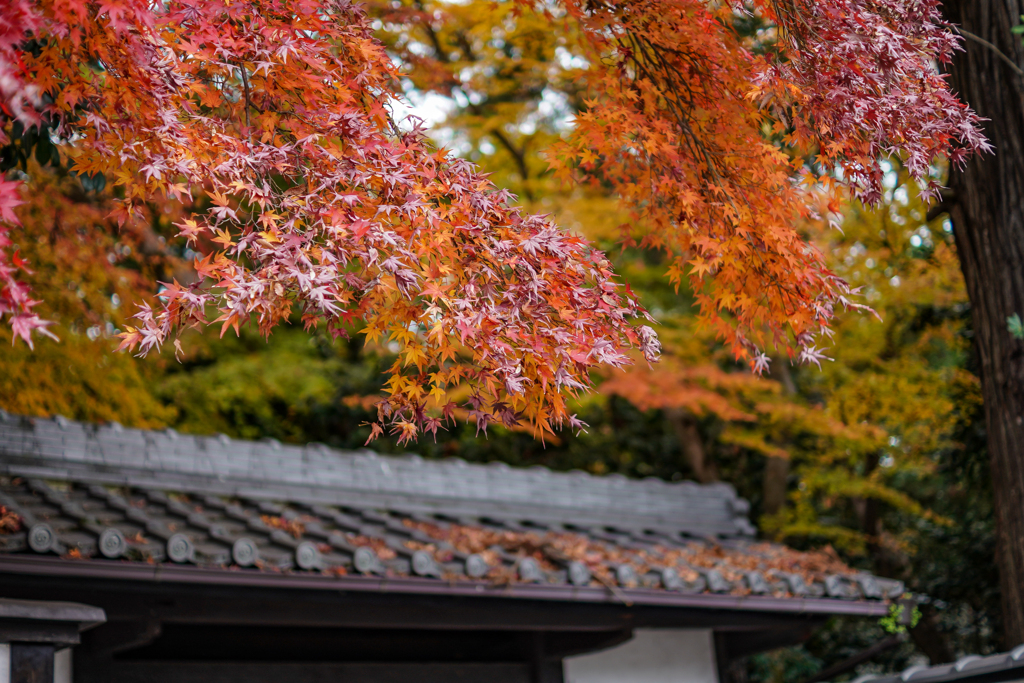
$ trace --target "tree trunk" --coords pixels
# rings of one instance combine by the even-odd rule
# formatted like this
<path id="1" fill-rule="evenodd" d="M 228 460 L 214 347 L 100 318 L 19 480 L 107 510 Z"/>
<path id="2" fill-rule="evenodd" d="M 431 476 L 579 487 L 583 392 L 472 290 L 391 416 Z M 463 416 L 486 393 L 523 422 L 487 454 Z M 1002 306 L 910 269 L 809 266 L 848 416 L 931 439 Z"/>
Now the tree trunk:
<path id="1" fill-rule="evenodd" d="M 702 437 L 693 419 L 684 411 L 678 408 L 666 409 L 666 415 L 678 438 L 685 459 L 692 470 L 695 478 L 702 483 L 718 481 L 719 477 L 715 464 L 708 459 L 705 450 Z"/>
<path id="2" fill-rule="evenodd" d="M 937 665 L 954 661 L 955 657 L 946 638 L 939 628 L 934 611 L 930 606 L 925 606 L 923 615 L 917 625 L 908 630 L 914 643 L 929 659 L 932 665 Z"/>
<path id="3" fill-rule="evenodd" d="M 950 182 L 952 193 L 948 208 L 971 304 L 976 345 L 979 352 L 987 434 L 997 516 L 997 551 L 1005 625 L 1005 646 L 1011 647 L 1024 642 L 1024 343 L 1010 336 L 1006 319 L 1016 313 L 1024 317 L 1024 81 L 1005 60 L 1024 66 L 1024 52 L 1020 37 L 1010 32 L 1024 13 L 1024 0 L 944 0 L 946 18 L 963 28 L 965 52 L 957 54 L 950 69 L 952 88 L 987 121 L 984 130 L 996 149 L 996 154 L 973 158 L 961 172 L 953 169 Z"/>
<path id="4" fill-rule="evenodd" d="M 767 456 L 766 460 L 763 487 L 762 507 L 765 515 L 774 515 L 782 511 L 785 506 L 788 490 L 788 483 L 790 471 L 790 461 L 788 457 Z M 771 377 L 779 381 L 786 396 L 794 397 L 797 393 L 797 388 L 791 373 L 788 360 L 783 355 L 778 355 L 771 358 L 770 373 Z"/>
<path id="5" fill-rule="evenodd" d="M 764 514 L 769 516 L 778 514 L 785 507 L 790 467 L 789 458 L 770 456 L 766 458 L 763 485 L 763 492 L 762 505 Z"/>

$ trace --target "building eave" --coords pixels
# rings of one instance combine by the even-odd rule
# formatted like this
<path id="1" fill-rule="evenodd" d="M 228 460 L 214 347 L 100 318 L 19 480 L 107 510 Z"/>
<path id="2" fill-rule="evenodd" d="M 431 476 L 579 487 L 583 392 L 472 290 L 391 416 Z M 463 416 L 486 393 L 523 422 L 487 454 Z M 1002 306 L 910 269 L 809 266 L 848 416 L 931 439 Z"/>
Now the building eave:
<path id="1" fill-rule="evenodd" d="M 267 572 L 262 570 L 209 568 L 184 565 L 156 564 L 92 559 L 87 561 L 17 555 L 0 556 L 0 574 L 16 574 L 60 578 L 110 579 L 135 582 L 235 587 L 257 589 L 290 589 L 294 590 L 467 597 L 501 600 L 534 600 L 575 603 L 635 605 L 703 610 L 723 610 L 786 614 L 884 616 L 889 612 L 889 603 L 877 601 L 700 593 L 694 594 L 646 589 L 617 589 L 613 592 L 603 587 L 550 585 L 522 583 L 499 585 L 476 581 L 445 582 L 440 580 L 409 577 L 357 576 L 329 577 L 317 574 Z"/>

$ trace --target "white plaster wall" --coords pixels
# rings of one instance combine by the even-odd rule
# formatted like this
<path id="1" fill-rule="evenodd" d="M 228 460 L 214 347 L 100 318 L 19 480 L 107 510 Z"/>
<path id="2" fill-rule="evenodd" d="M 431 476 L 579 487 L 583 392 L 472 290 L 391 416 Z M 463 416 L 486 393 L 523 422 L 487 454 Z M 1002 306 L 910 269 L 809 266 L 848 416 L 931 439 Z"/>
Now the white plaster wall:
<path id="1" fill-rule="evenodd" d="M 708 630 L 660 629 L 637 629 L 630 641 L 599 652 L 564 659 L 565 683 L 718 683 L 712 631 Z"/>
<path id="2" fill-rule="evenodd" d="M 54 683 L 72 683 L 72 648 L 65 648 L 55 652 L 54 659 Z"/>

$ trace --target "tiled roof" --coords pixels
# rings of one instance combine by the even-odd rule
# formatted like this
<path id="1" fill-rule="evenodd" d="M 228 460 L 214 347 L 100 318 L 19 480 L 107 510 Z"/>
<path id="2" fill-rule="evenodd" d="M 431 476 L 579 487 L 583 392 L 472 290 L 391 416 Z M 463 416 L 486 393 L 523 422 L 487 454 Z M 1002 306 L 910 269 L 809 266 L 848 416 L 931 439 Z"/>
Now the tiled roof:
<path id="1" fill-rule="evenodd" d="M 427 461 L 417 456 L 383 457 L 369 450 L 341 452 L 315 443 L 300 448 L 270 440 L 255 442 L 178 434 L 172 430 L 144 431 L 123 428 L 116 424 L 96 426 L 66 420 L 0 418 L 0 456 L 12 471 L 33 477 L 33 467 L 58 468 L 77 481 L 240 497 L 266 501 L 295 499 L 320 504 L 348 504 L 357 507 L 388 507 L 410 513 L 442 512 L 452 517 L 485 515 L 498 519 L 526 519 L 543 524 L 613 525 L 632 530 L 648 529 L 671 534 L 686 533 L 703 536 L 753 536 L 754 530 L 745 516 L 750 506 L 727 484 L 701 486 L 688 482 L 672 484 L 653 478 L 638 482 L 618 475 L 595 477 L 582 472 L 555 473 L 545 468 L 513 469 L 501 463 L 474 467 L 461 460 Z"/>
<path id="2" fill-rule="evenodd" d="M 884 600 L 902 595 L 903 584 L 852 571 L 829 553 L 799 553 L 778 545 L 756 542 L 746 514 L 749 506 L 726 484 L 703 485 L 552 472 L 542 468 L 518 469 L 502 465 L 471 465 L 459 460 L 427 461 L 416 456 L 384 457 L 368 451 L 342 452 L 318 444 L 304 447 L 128 429 L 116 425 L 94 426 L 69 421 L 13 417 L 0 412 L 0 505 L 19 517 L 20 530 L 0 529 L 0 556 L 43 555 L 213 567 L 258 567 L 272 572 L 344 576 L 418 577 L 452 585 L 462 582 L 604 588 L 613 594 L 636 590 L 848 600 Z"/>
<path id="3" fill-rule="evenodd" d="M 898 674 L 880 675 L 874 674 L 860 677 L 853 683 L 951 683 L 955 681 L 984 681 L 994 683 L 998 681 L 1024 681 L 1024 643 L 1011 651 L 985 656 L 972 655 L 963 657 L 953 663 L 930 666 L 912 666 Z"/>

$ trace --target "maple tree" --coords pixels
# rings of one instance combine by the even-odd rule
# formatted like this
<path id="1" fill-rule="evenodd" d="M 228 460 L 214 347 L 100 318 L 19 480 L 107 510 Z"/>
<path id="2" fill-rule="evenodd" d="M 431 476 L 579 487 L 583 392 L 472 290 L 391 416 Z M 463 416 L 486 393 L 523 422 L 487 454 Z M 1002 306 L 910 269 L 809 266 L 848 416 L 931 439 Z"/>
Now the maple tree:
<path id="1" fill-rule="evenodd" d="M 573 419 L 563 413 L 561 391 L 584 387 L 586 368 L 595 363 L 622 364 L 621 348 L 640 345 L 653 360 L 658 346 L 649 329 L 628 324 L 641 311 L 613 280 L 604 256 L 537 216 L 524 216 L 467 163 L 427 148 L 420 134 L 394 131 L 386 111 L 394 67 L 370 34 L 361 10 L 344 4 L 178 4 L 159 14 L 142 5 L 87 21 L 91 6 L 26 7 L 25 14 L 54 36 L 38 54 L 18 53 L 33 81 L 57 90 L 55 105 L 89 109 L 69 126 L 78 138 L 68 149 L 79 175 L 107 174 L 124 190 L 118 219 L 130 222 L 140 201 L 151 196 L 186 197 L 201 186 L 214 202 L 208 213 L 183 219 L 180 234 L 192 243 L 205 235 L 220 246 L 195 263 L 198 277 L 191 285 L 168 284 L 159 311 L 143 303 L 138 326 L 125 328 L 124 347 L 153 351 L 178 328 L 206 324 L 207 307 L 217 306 L 224 329 L 254 320 L 266 334 L 298 306 L 308 327 L 324 321 L 334 334 L 345 334 L 345 323 L 360 319 L 369 338 L 387 334 L 405 344 L 392 378 L 392 402 L 381 408 L 409 438 L 422 428 L 436 431 L 441 419 L 422 412 L 428 390 L 443 397 L 446 385 L 466 378 L 494 397 L 484 409 L 474 411 L 479 421 L 518 419 L 517 408 L 536 421 Z M 15 317 L 19 335 L 40 322 L 24 313 Z M 470 357 L 466 364 L 444 364 L 459 352 Z M 417 373 L 401 374 L 411 364 Z"/>
<path id="2" fill-rule="evenodd" d="M 149 390 L 156 364 L 143 364 L 112 350 L 113 337 L 134 312 L 131 303 L 141 292 L 152 291 L 152 281 L 169 277 L 184 264 L 166 255 L 157 235 L 119 230 L 115 222 L 105 218 L 111 208 L 108 200 L 82 189 L 80 182 L 50 165 L 44 170 L 33 162 L 21 193 L 20 225 L 12 226 L 6 234 L 22 257 L 32 265 L 30 272 L 21 272 L 21 280 L 41 301 L 34 310 L 45 319 L 54 321 L 50 329 L 61 341 L 40 339 L 32 350 L 23 343 L 14 344 L 16 332 L 8 327 L 0 328 L 0 342 L 5 348 L 0 358 L 0 408 L 21 415 L 73 415 L 82 420 L 119 422 L 142 427 L 159 427 L 173 419 L 174 411 L 164 406 Z M 153 220 L 171 224 L 176 206 L 154 207 Z"/>
<path id="3" fill-rule="evenodd" d="M 507 433 L 492 446 L 461 445 L 446 436 L 437 447 L 423 446 L 428 453 L 507 459 L 523 464 L 539 460 L 556 466 L 668 476 L 683 474 L 701 479 L 759 477 L 759 460 L 794 462 L 805 489 L 789 491 L 784 477 L 781 496 L 796 495 L 793 507 L 761 508 L 782 515 L 762 526 L 789 539 L 828 540 L 857 557 L 868 547 L 900 544 L 876 528 L 879 515 L 824 523 L 820 519 L 841 508 L 885 506 L 914 517 L 934 518 L 919 501 L 899 489 L 908 474 L 925 477 L 935 469 L 929 459 L 951 439 L 947 426 L 956 400 L 972 396 L 962 372 L 933 367 L 921 349 L 936 340 L 931 332 L 918 345 L 907 343 L 898 361 L 871 367 L 866 360 L 872 354 L 885 355 L 889 334 L 851 319 L 853 334 L 839 339 L 837 354 L 853 356 L 840 372 L 826 364 L 827 390 L 809 406 L 805 395 L 738 371 L 727 348 L 715 345 L 712 334 L 696 325 L 687 311 L 692 300 L 661 285 L 668 260 L 646 265 L 640 251 L 631 250 L 616 258 L 618 271 L 639 289 L 648 308 L 657 311 L 667 355 L 654 372 L 641 366 L 625 374 L 614 372 L 599 383 L 601 396 L 573 401 L 572 408 L 595 427 L 596 437 L 549 442 L 543 454 L 519 438 L 510 444 Z M 508 15 L 479 16 L 480 5 L 458 5 L 427 41 L 463 51 L 467 59 L 445 52 L 446 78 L 406 24 L 392 24 L 386 43 L 421 60 L 408 76 L 421 86 L 455 94 L 457 103 L 437 132 L 512 186 L 530 185 L 538 206 L 553 211 L 560 223 L 576 227 L 601 246 L 611 246 L 618 224 L 629 217 L 615 209 L 615 199 L 590 192 L 560 192 L 536 158 L 535 140 L 557 138 L 557 116 L 538 121 L 536 115 L 553 89 L 572 101 L 575 78 L 556 76 L 543 89 L 530 86 L 557 67 L 575 71 L 574 61 L 558 58 L 559 43 L 538 41 L 539 24 L 529 20 L 508 24 Z M 220 361 L 218 371 L 201 370 L 205 379 L 176 378 L 177 404 L 195 416 L 190 428 L 246 434 L 270 424 L 293 430 L 286 415 L 250 424 L 230 408 L 248 402 L 239 392 L 212 388 L 230 385 L 221 372 L 244 372 L 246 387 L 273 378 L 275 373 L 258 373 L 260 367 L 298 362 L 280 344 L 273 358 Z M 907 284 L 893 288 L 880 266 L 870 296 L 880 287 L 892 293 L 875 305 L 892 326 L 907 325 L 907 294 L 946 308 L 961 300 L 940 294 L 958 283 L 947 237 L 939 246 L 941 267 L 920 274 L 914 260 L 893 256 Z M 627 451 L 637 447 L 615 442 L 615 431 L 626 430 L 607 397 L 626 397 L 633 407 L 665 411 L 686 460 L 658 453 L 660 431 L 642 446 L 642 456 Z M 352 383 L 345 372 L 309 357 L 301 362 L 333 374 L 346 407 L 332 413 L 340 424 L 353 424 L 342 412 L 374 402 L 374 382 Z M 866 257 L 862 241 L 876 240 L 874 217 L 833 235 L 863 259 L 882 259 L 876 250 Z M 916 195 L 911 206 L 895 205 L 888 187 L 886 211 L 898 207 L 902 223 L 923 221 L 923 209 L 912 186 L 900 184 L 900 193 Z M 895 437 L 906 451 L 894 468 L 876 464 Z M 304 438 L 333 440 L 310 420 Z M 295 417 L 305 414 L 306 393 L 291 398 Z M 909 237 L 901 234 L 885 249 L 901 255 Z M 827 228 L 818 230 L 828 253 L 841 247 L 829 244 Z M 506 142 L 488 145 L 495 129 L 502 131 Z M 388 2 L 380 14 L 390 22 L 396 8 Z M 266 392 L 277 401 L 283 388 L 279 383 Z M 351 392 L 366 392 L 365 401 L 352 401 Z M 508 51 L 531 56 L 508 61 Z M 955 337 L 955 330 L 942 329 L 941 339 Z M 472 77 L 453 85 L 454 73 Z M 433 13 L 429 4 L 415 11 Z M 899 394 L 898 403 L 884 402 Z"/>
<path id="4" fill-rule="evenodd" d="M 598 386 L 599 395 L 575 401 L 573 408 L 593 427 L 591 435 L 567 436 L 541 450 L 525 435 L 506 433 L 484 445 L 456 433 L 425 452 L 471 458 L 645 476 L 728 480 L 753 502 L 762 530 L 796 544 L 830 542 L 867 569 L 906 580 L 916 589 L 952 603 L 927 616 L 913 632 L 915 642 L 934 662 L 950 660 L 954 651 L 988 651 L 997 610 L 992 582 L 951 579 L 962 574 L 978 577 L 991 575 L 991 509 L 985 501 L 986 480 L 971 468 L 984 454 L 976 437 L 960 442 L 978 430 L 978 382 L 969 370 L 967 302 L 948 224 L 930 216 L 920 194 L 943 173 L 936 167 L 920 188 L 901 164 L 884 161 L 879 210 L 845 207 L 841 232 L 811 220 L 800 224 L 820 247 L 831 269 L 860 288 L 882 318 L 850 316 L 837 325 L 832 362 L 804 373 L 776 357 L 768 382 L 739 371 L 728 352 L 691 318 L 692 294 L 685 285 L 675 294 L 661 283 L 670 260 L 629 248 L 612 260 L 658 319 L 665 355 L 654 371 L 639 366 L 624 373 L 612 372 Z M 535 151 L 566 131 L 565 121 L 585 106 L 580 96 L 578 72 L 586 62 L 574 53 L 567 33 L 543 42 L 531 15 L 514 22 L 485 3 L 426 3 L 397 8 L 389 2 L 378 9 L 387 42 L 411 67 L 407 75 L 415 87 L 452 97 L 435 134 L 483 166 L 541 210 L 552 211 L 559 223 L 584 233 L 602 247 L 615 249 L 616 225 L 630 221 L 629 213 L 618 209 L 607 185 L 579 190 L 552 183 Z M 847 623 L 851 641 L 863 637 L 862 646 L 832 642 L 828 657 L 865 648 L 879 638 Z M 891 661 L 899 669 L 914 652 L 910 645 Z M 404 18 L 406 13 L 431 19 L 429 25 Z"/>
<path id="5" fill-rule="evenodd" d="M 543 217 L 522 212 L 471 165 L 429 145 L 419 130 L 402 131 L 388 115 L 399 75 L 362 9 L 344 2 L 312 3 L 295 0 L 150 4 L 135 0 L 102 3 L 7 0 L 0 43 L 4 106 L 11 121 L 30 126 L 46 119 L 80 177 L 108 177 L 119 193 L 117 220 L 131 224 L 143 202 L 158 196 L 179 201 L 205 191 L 213 205 L 179 221 L 180 236 L 202 251 L 192 283 L 169 282 L 158 305 L 143 303 L 136 325 L 124 328 L 124 346 L 146 353 L 166 343 L 182 328 L 220 322 L 223 330 L 253 321 L 265 335 L 296 311 L 307 327 L 322 325 L 339 336 L 356 320 L 370 339 L 386 336 L 402 344 L 379 416 L 406 438 L 437 429 L 454 408 L 447 389 L 469 384 L 468 414 L 479 426 L 528 420 L 541 429 L 575 419 L 565 408 L 564 394 L 586 389 L 592 365 L 623 365 L 630 346 L 655 359 L 659 344 L 634 297 L 616 280 L 604 255 Z M 937 2 L 790 1 L 742 6 L 675 0 L 624 5 L 567 3 L 557 8 L 515 6 L 565 23 L 585 59 L 586 106 L 569 137 L 550 152 L 559 174 L 609 183 L 636 213 L 640 241 L 672 252 L 671 279 L 691 278 L 704 319 L 736 354 L 765 369 L 769 343 L 792 349 L 805 361 L 816 362 L 836 306 L 856 306 L 848 287 L 794 229 L 793 221 L 809 214 L 808 183 L 836 192 L 844 186 L 871 199 L 878 191 L 878 155 L 901 152 L 918 178 L 943 153 L 955 162 L 986 146 L 971 112 L 952 97 L 932 63 L 949 59 L 957 42 L 937 15 Z M 13 330 L 24 340 L 47 327 L 5 256 L 3 306 Z M 730 26 L 745 11 L 762 18 L 778 39 L 761 55 Z M 3 181 L 4 220 L 11 222 L 17 181 Z"/>
<path id="6" fill-rule="evenodd" d="M 681 254 L 670 251 L 662 261 L 631 249 L 616 260 L 617 270 L 640 290 L 649 309 L 656 311 L 666 355 L 654 369 L 642 367 L 606 375 L 598 388 L 603 395 L 623 397 L 640 410 L 660 409 L 669 416 L 686 453 L 690 474 L 703 481 L 719 477 L 698 426 L 711 420 L 725 425 L 713 441 L 773 460 L 812 461 L 808 475 L 818 482 L 802 496 L 847 499 L 876 498 L 921 515 L 921 506 L 882 480 L 876 464 L 871 479 L 858 476 L 862 459 L 877 458 L 894 436 L 912 445 L 915 455 L 903 464 L 915 470 L 949 437 L 942 425 L 953 411 L 949 370 L 932 368 L 911 345 L 899 369 L 860 371 L 864 383 L 858 388 L 836 386 L 834 367 L 825 365 L 829 388 L 824 408 L 803 403 L 790 376 L 768 384 L 749 374 L 739 373 L 731 362 L 728 335 L 724 348 L 714 345 L 714 331 L 693 322 L 688 309 L 708 292 L 701 278 L 687 282 L 683 298 L 658 289 L 657 280 L 679 268 Z M 481 163 L 516 190 L 533 196 L 535 207 L 551 210 L 562 224 L 578 229 L 601 246 L 613 247 L 619 224 L 637 225 L 663 239 L 666 231 L 647 228 L 649 221 L 626 206 L 616 209 L 614 196 L 622 191 L 613 181 L 581 191 L 561 188 L 537 161 L 537 140 L 558 148 L 559 133 L 577 134 L 585 123 L 568 130 L 565 119 L 587 120 L 595 104 L 584 88 L 589 45 L 573 30 L 559 30 L 557 40 L 543 40 L 543 26 L 532 16 L 517 17 L 513 5 L 496 14 L 476 3 L 454 5 L 417 1 L 398 6 L 391 2 L 372 7 L 380 18 L 386 44 L 398 53 L 414 88 L 449 96 L 454 100 L 436 134 Z M 904 324 L 909 290 L 935 305 L 948 306 L 942 288 L 957 290 L 958 278 L 948 273 L 958 267 L 947 240 L 938 244 L 943 266 L 926 268 L 926 272 L 900 273 L 912 283 L 893 289 L 893 295 L 873 304 L 895 325 Z M 893 201 L 894 188 L 881 185 L 889 161 L 878 162 L 878 176 L 864 187 L 865 200 L 879 199 L 905 223 L 923 222 L 924 210 L 917 194 L 931 194 L 941 173 L 927 168 L 920 187 L 906 181 L 923 170 L 901 165 L 900 196 L 914 195 L 909 207 Z M 816 507 L 809 518 L 805 505 L 802 521 L 792 519 L 779 528 L 861 548 L 879 534 L 868 529 L 852 531 L 845 525 L 818 525 Z M 864 251 L 875 218 L 855 221 L 858 230 L 830 233 L 822 220 L 799 221 L 804 237 L 811 229 L 816 244 L 839 250 L 830 240 Z M 863 352 L 856 363 L 863 367 L 870 353 L 884 353 L 878 327 L 848 341 Z M 874 382 L 877 389 L 903 375 L 900 405 L 880 405 L 866 385 Z M 738 30 L 739 40 L 754 34 L 764 44 L 766 24 L 756 23 Z M 886 242 L 888 250 L 900 254 L 909 237 L 897 234 Z M 880 285 L 858 275 L 853 285 L 871 287 L 869 295 L 877 298 Z M 594 135 L 584 150 L 598 149 L 602 136 Z M 853 354 L 841 340 L 833 354 Z M 783 356 L 775 365 L 781 373 L 789 365 Z M 721 295 L 731 297 L 739 287 L 726 287 Z M 851 272 L 840 260 L 837 272 Z M 955 337 L 955 331 L 943 330 L 944 338 Z M 858 404 L 862 412 L 843 414 Z M 781 505 L 773 504 L 766 511 L 774 514 Z"/>
<path id="7" fill-rule="evenodd" d="M 426 456 L 449 455 L 634 475 L 731 481 L 752 501 L 762 529 L 795 545 L 812 546 L 829 541 L 862 568 L 915 581 L 929 557 L 916 547 L 952 514 L 927 493 L 941 477 L 939 453 L 956 451 L 950 426 L 958 406 L 970 406 L 976 398 L 958 371 L 935 361 L 935 344 L 948 344 L 955 360 L 962 352 L 958 319 L 919 330 L 919 305 L 945 314 L 963 303 L 946 234 L 932 222 L 938 259 L 923 270 L 907 244 L 924 213 L 912 184 L 896 188 L 915 197 L 909 207 L 893 200 L 897 190 L 884 185 L 882 214 L 855 210 L 844 219 L 842 233 L 805 220 L 800 235 L 813 237 L 831 269 L 855 286 L 869 285 L 865 299 L 886 319 L 883 327 L 871 317 L 853 316 L 836 325 L 835 361 L 803 373 L 776 355 L 767 381 L 754 377 L 689 312 L 695 298 L 686 280 L 676 293 L 665 275 L 675 256 L 629 248 L 610 259 L 658 319 L 666 356 L 653 372 L 641 364 L 631 373 L 595 374 L 600 394 L 571 399 L 565 407 L 593 425 L 589 434 L 546 436 L 543 447 L 533 431 L 498 430 L 488 441 L 475 440 L 473 427 L 458 427 L 419 448 Z M 495 13 L 487 3 L 423 5 L 416 12 L 444 12 L 433 37 L 390 3 L 369 10 L 386 21 L 377 30 L 387 48 L 401 53 L 401 63 L 421 62 L 401 74 L 420 89 L 452 94 L 456 103 L 435 135 L 490 172 L 497 183 L 528 199 L 530 210 L 554 213 L 555 222 L 582 234 L 599 247 L 617 253 L 618 225 L 632 221 L 628 207 L 619 207 L 610 183 L 564 188 L 538 154 L 569 130 L 567 119 L 586 107 L 578 76 L 586 64 L 569 30 L 552 41 L 545 17 L 531 13 L 516 17 L 510 5 Z M 120 402 L 100 400 L 104 413 L 62 400 L 64 385 L 87 384 L 80 376 L 30 392 L 1 392 L 8 410 L 23 413 L 64 413 L 80 419 L 116 419 L 139 426 L 166 423 L 186 432 L 224 432 L 240 438 L 273 437 L 298 443 L 315 440 L 349 448 L 362 445 L 382 386 L 378 374 L 393 363 L 402 346 L 392 341 L 333 343 L 321 330 L 307 338 L 300 330 L 280 330 L 268 346 L 251 332 L 219 342 L 196 336 L 184 339 L 183 363 L 165 363 L 148 384 L 156 399 L 176 409 L 141 419 Z M 0 360 L 0 376 L 15 377 L 13 386 L 62 366 L 73 355 L 67 347 L 95 349 L 74 333 L 74 324 L 57 331 L 64 345 L 43 342 L 35 355 L 23 349 L 11 366 Z M 52 310 L 50 283 L 61 281 L 45 266 L 53 254 L 28 252 L 37 272 L 25 278 L 41 295 L 40 316 L 62 320 L 79 315 L 69 289 L 66 309 Z M 14 240 L 26 246 L 52 233 L 52 224 L 21 208 L 24 225 Z M 26 199 L 49 206 L 54 192 L 37 170 L 30 168 Z M 172 201 L 155 205 L 156 214 L 173 213 L 156 228 L 170 239 L 183 216 Z M 76 389 L 79 396 L 100 388 L 115 397 L 122 380 L 106 371 L 103 383 Z M 170 281 L 170 272 L 135 280 L 140 289 L 155 279 Z M 879 241 L 879 222 L 889 221 L 892 239 Z M 83 291 L 109 289 L 96 277 L 84 284 Z M 448 394 L 456 402 L 469 398 L 463 386 Z M 377 449 L 402 450 L 392 439 L 376 444 Z M 781 486 L 767 474 L 784 464 Z M 98 353 L 97 364 L 126 360 Z M 96 220 L 110 211 L 97 197 Z M 124 324 L 124 305 L 108 321 Z M 436 41 L 443 48 L 441 64 L 430 46 Z M 888 282 L 894 273 L 903 280 L 897 288 Z M 209 199 L 196 195 L 199 212 Z M 199 240 L 200 252 L 217 248 Z M 105 258 L 103 249 L 82 258 Z M 924 591 L 947 599 L 946 591 Z"/>

